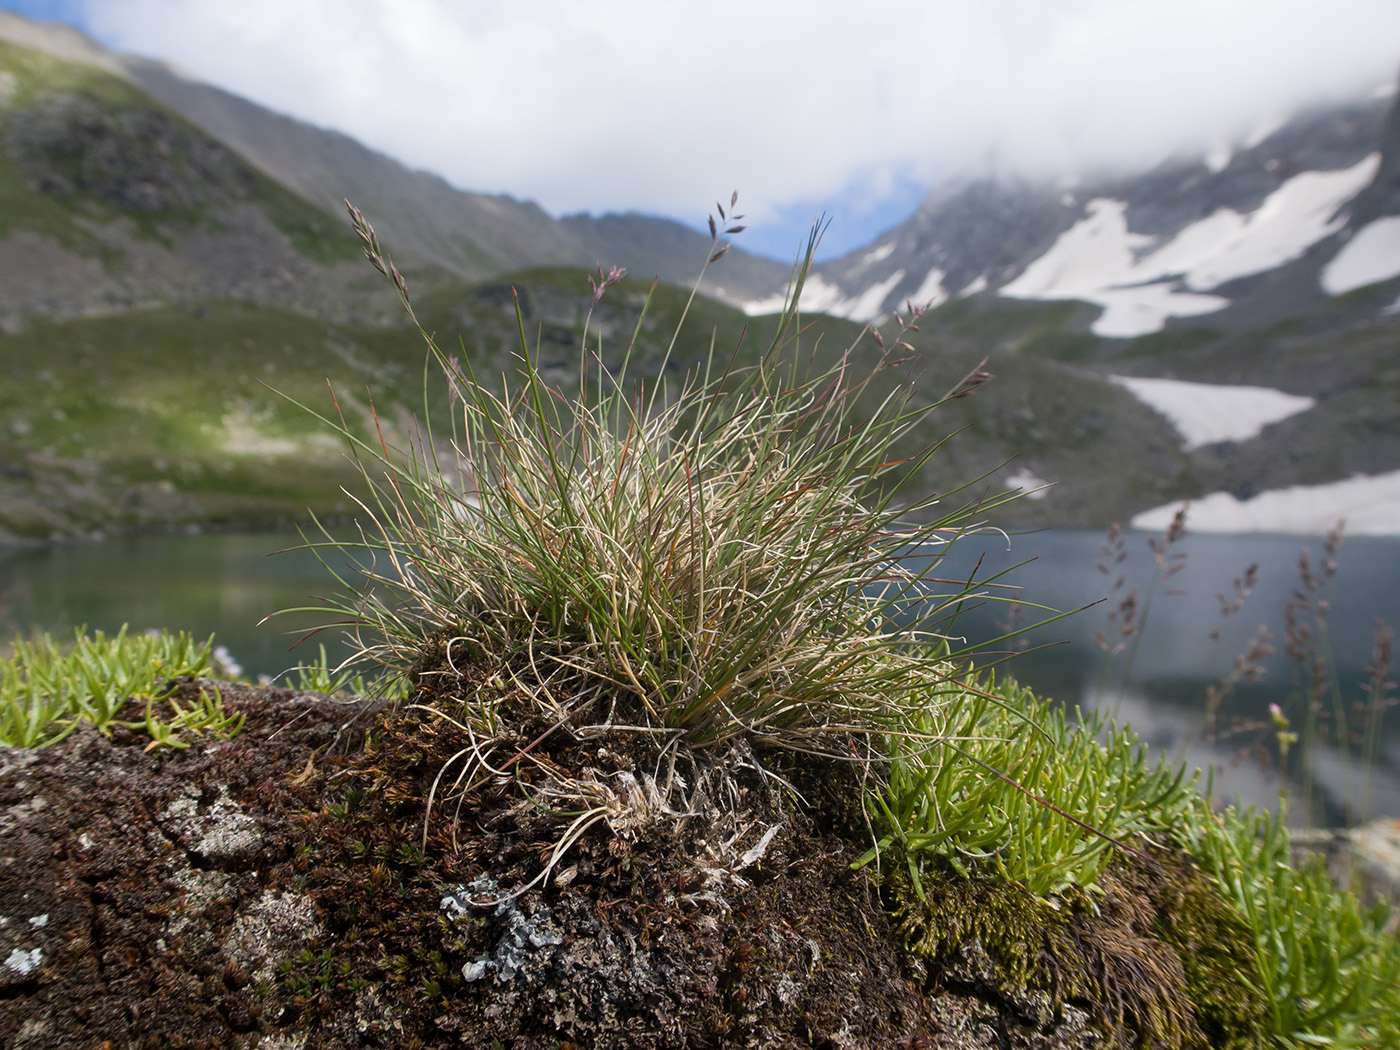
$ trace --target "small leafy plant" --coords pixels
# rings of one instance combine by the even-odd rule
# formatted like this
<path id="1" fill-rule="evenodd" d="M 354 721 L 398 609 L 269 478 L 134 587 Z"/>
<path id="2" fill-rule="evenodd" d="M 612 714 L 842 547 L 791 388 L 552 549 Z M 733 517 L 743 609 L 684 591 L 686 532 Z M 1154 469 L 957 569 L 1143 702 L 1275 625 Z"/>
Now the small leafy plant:
<path id="1" fill-rule="evenodd" d="M 1079 888 L 1091 890 L 1115 851 L 1140 840 L 1166 841 L 1197 797 L 1195 777 L 1186 778 L 1184 766 L 1148 765 L 1145 746 L 1130 729 L 1107 723 L 1098 712 L 1077 712 L 1077 718 L 1010 682 L 963 685 L 955 703 L 923 706 L 915 715 L 911 739 L 894 738 L 887 779 L 872 795 L 880 837 L 857 865 L 869 864 L 885 851 L 905 862 L 915 892 L 921 897 L 924 863 L 935 859 L 965 877 L 1017 882 L 1044 899 Z M 933 746 L 911 746 L 911 741 L 937 741 Z"/>
<path id="2" fill-rule="evenodd" d="M 72 649 L 63 649 L 46 634 L 35 640 L 16 639 L 11 657 L 0 663 L 0 747 L 36 747 L 57 743 L 84 721 L 107 733 L 115 725 L 144 730 L 152 737 L 151 747 L 187 747 L 187 735 L 231 736 L 242 726 L 243 716 L 227 716 L 218 689 L 200 689 L 199 701 L 186 708 L 172 695 L 181 679 L 197 679 L 210 673 L 213 638 L 200 645 L 185 633 L 130 635 L 125 626 L 111 639 L 99 630 L 89 637 L 79 628 Z M 117 721 L 118 712 L 132 700 L 145 702 L 144 718 L 134 721 Z"/>
<path id="3" fill-rule="evenodd" d="M 317 658 L 293 668 L 285 677 L 286 685 L 300 693 L 318 693 L 327 697 L 383 697 L 401 700 L 403 696 L 402 681 L 388 682 L 353 667 L 332 666 L 325 646 L 320 644 Z"/>
<path id="4" fill-rule="evenodd" d="M 1387 1047 L 1400 1045 L 1400 942 L 1391 924 L 1391 910 L 1383 900 L 1366 910 L 1352 893 L 1338 889 L 1320 862 L 1295 868 L 1284 816 L 1231 809 L 1215 814 L 1203 800 L 1192 808 L 1182 826 L 1186 844 L 1204 867 L 1214 875 L 1226 899 L 1255 937 L 1255 963 L 1265 997 L 1272 1007 L 1274 1032 L 1284 1046 Z"/>

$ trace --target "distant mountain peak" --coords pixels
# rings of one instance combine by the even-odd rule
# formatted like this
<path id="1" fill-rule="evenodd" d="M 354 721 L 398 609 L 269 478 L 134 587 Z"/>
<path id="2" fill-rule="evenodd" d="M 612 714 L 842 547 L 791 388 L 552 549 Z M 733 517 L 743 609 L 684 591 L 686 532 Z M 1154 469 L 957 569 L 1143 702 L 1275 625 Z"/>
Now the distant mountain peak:
<path id="1" fill-rule="evenodd" d="M 921 303 L 992 292 L 1008 298 L 1087 301 L 1101 308 L 1091 330 L 1102 337 L 1127 338 L 1159 331 L 1174 318 L 1199 318 L 1233 310 L 1254 325 L 1299 308 L 1297 280 L 1272 281 L 1271 275 L 1302 265 L 1317 299 L 1400 273 L 1400 223 L 1387 220 L 1400 214 L 1400 117 L 1392 105 L 1393 92 L 1262 120 L 1238 141 L 1221 141 L 1198 156 L 1178 156 L 1139 173 L 1039 181 L 1011 176 L 954 179 L 933 188 L 912 217 L 868 247 L 814 267 L 806 305 L 861 321 L 875 321 L 911 300 Z M 1368 223 L 1382 219 L 1333 268 L 1329 262 Z M 771 299 L 747 302 L 748 310 L 767 309 Z"/>

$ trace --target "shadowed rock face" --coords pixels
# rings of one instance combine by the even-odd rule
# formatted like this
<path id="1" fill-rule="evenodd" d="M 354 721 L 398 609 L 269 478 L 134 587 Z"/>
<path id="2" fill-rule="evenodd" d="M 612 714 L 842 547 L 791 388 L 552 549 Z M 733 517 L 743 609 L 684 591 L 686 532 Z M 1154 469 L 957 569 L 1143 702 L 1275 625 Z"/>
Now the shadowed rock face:
<path id="1" fill-rule="evenodd" d="M 1378 217 L 1400 215 L 1400 98 L 1390 108 L 1380 139 L 1381 147 L 1381 165 L 1373 183 L 1358 195 L 1351 209 L 1350 226 L 1357 230 Z"/>
<path id="2" fill-rule="evenodd" d="M 80 194 L 96 197 L 125 211 L 155 215 L 193 211 L 213 204 L 245 199 L 253 189 L 253 172 L 228 149 L 154 108 L 115 109 L 83 96 L 61 95 L 9 115 L 5 146 L 29 188 L 60 199 Z"/>

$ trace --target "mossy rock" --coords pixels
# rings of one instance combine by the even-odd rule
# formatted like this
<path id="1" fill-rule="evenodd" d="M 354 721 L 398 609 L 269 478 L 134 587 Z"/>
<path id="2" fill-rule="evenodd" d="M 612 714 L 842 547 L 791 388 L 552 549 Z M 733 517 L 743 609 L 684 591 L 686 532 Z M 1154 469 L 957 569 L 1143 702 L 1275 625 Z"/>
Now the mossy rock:
<path id="1" fill-rule="evenodd" d="M 889 881 L 899 931 L 910 951 L 929 962 L 936 982 L 993 995 L 1013 1005 L 1029 1021 L 1041 1023 L 1073 1004 L 1086 1007 L 1112 1045 L 1244 1050 L 1265 1045 L 1270 1012 L 1249 969 L 1254 952 L 1250 934 L 1222 898 L 1214 881 L 1181 850 L 1155 847 L 1138 856 L 1119 855 L 1101 878 L 1101 891 L 1047 902 L 1018 884 L 971 880 L 953 873 L 923 877 L 924 898 L 917 897 L 905 879 Z"/>

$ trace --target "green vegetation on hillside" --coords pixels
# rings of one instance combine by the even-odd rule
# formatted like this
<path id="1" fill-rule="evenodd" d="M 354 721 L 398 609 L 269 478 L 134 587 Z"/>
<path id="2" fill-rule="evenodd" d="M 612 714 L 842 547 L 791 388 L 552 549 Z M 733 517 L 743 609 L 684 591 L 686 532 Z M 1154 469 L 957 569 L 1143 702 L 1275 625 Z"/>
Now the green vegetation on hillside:
<path id="1" fill-rule="evenodd" d="M 100 631 L 90 636 L 78 630 L 72 647 L 61 647 L 46 635 L 34 640 L 17 639 L 12 643 L 13 655 L 0 661 L 0 747 L 35 747 L 56 744 L 80 725 L 87 724 L 106 734 L 117 728 L 139 729 L 151 738 L 148 748 L 188 748 L 191 738 L 223 739 L 239 730 L 244 718 L 225 714 L 218 687 L 199 688 L 198 699 L 183 705 L 174 694 L 179 685 L 215 673 L 212 638 L 201 645 L 185 634 L 128 635 L 126 628 L 110 639 Z"/>
<path id="2" fill-rule="evenodd" d="M 363 571 L 324 612 L 353 629 L 363 657 L 400 676 L 413 701 L 396 712 L 457 735 L 456 751 L 427 789 L 424 842 L 398 844 L 421 861 L 430 818 L 482 790 L 505 792 L 554 840 L 485 905 L 504 904 L 562 871 L 569 851 L 595 827 L 621 833 L 705 818 L 717 799 L 743 819 L 739 771 L 800 761 L 809 776 L 858 775 L 859 786 L 823 818 L 870 837 L 869 864 L 907 947 L 938 973 L 974 965 L 981 985 L 1052 1012 L 1083 1003 L 1110 1038 L 1170 1047 L 1388 1047 L 1400 1038 L 1400 947 L 1383 906 L 1366 911 L 1319 868 L 1293 868 L 1282 822 L 1208 807 L 1179 768 L 1146 766 L 1139 741 L 1128 729 L 1078 721 L 1009 682 L 995 682 L 946 645 L 941 620 L 977 585 L 907 568 L 910 542 L 953 542 L 979 519 L 978 505 L 915 503 L 922 525 L 895 499 L 949 448 L 936 439 L 900 454 L 944 412 L 988 391 L 974 369 L 936 406 L 917 403 L 892 366 L 897 337 L 865 360 L 824 346 L 793 311 L 767 323 L 767 345 L 673 375 L 659 329 L 687 321 L 686 303 L 667 289 L 635 303 L 642 290 L 608 278 L 597 290 L 568 287 L 565 275 L 540 274 L 506 285 L 443 298 L 414 315 L 421 332 L 466 315 L 478 336 L 508 311 L 518 340 L 513 369 L 499 367 L 508 339 L 445 348 L 429 336 L 428 367 L 445 372 L 446 388 L 426 395 L 441 441 L 402 423 L 387 433 L 388 404 L 412 396 L 409 366 L 373 370 L 364 345 L 404 338 L 404 329 L 356 330 L 366 344 L 317 345 L 314 323 L 301 332 L 308 351 L 354 362 L 375 393 L 333 419 L 340 441 L 359 456 Z M 66 657 L 50 642 L 22 645 L 0 671 L 0 730 L 10 746 L 52 742 L 81 721 L 148 731 L 152 748 L 237 729 L 206 687 L 193 707 L 172 698 L 172 683 L 209 672 L 207 644 L 126 637 L 81 639 Z M 204 342 L 203 358 L 241 375 L 270 360 L 269 331 L 296 332 L 295 318 L 234 313 L 212 331 L 244 331 L 246 342 Z M 189 421 L 165 420 L 143 439 L 225 456 L 237 421 L 218 440 Z M 116 380 L 154 379 L 180 349 L 140 332 Z M 558 732 L 610 764 L 570 770 L 531 751 Z M 258 441 L 300 441 L 313 425 L 275 414 L 254 421 Z M 646 334 L 633 350 L 594 355 L 602 328 L 629 339 Z M 218 394 L 189 388 L 200 415 L 229 410 Z M 198 322 L 174 315 L 160 322 L 194 340 Z M 323 665 L 301 684 L 333 685 Z M 40 437 L 74 452 L 46 422 Z M 374 259 L 397 277 L 366 228 Z M 705 303 L 715 327 L 734 316 Z M 937 611 L 910 622 L 914 602 Z"/>
<path id="3" fill-rule="evenodd" d="M 99 258 L 109 267 L 121 265 L 124 254 L 93 226 L 123 222 L 138 235 L 171 247 L 175 236 L 200 228 L 229 231 L 237 220 L 229 209 L 240 204 L 258 208 L 288 239 L 295 251 L 321 264 L 349 260 L 359 255 L 356 241 L 340 222 L 261 174 L 221 144 L 163 108 L 130 83 L 104 71 L 0 42 L 0 74 L 8 88 L 0 96 L 0 238 L 22 229 L 49 236 L 79 255 Z"/>

